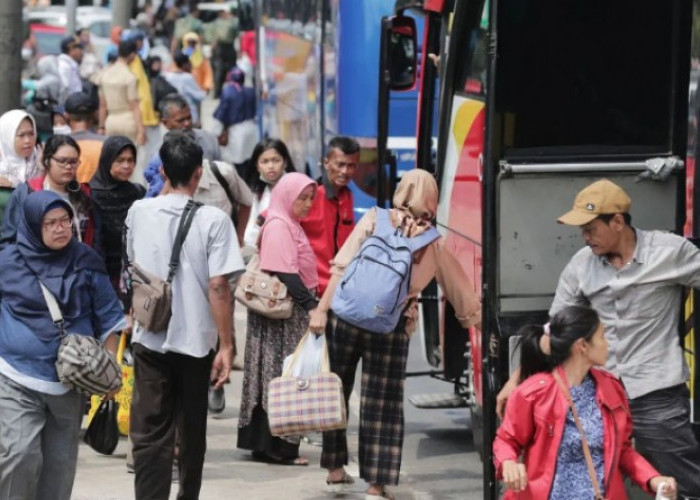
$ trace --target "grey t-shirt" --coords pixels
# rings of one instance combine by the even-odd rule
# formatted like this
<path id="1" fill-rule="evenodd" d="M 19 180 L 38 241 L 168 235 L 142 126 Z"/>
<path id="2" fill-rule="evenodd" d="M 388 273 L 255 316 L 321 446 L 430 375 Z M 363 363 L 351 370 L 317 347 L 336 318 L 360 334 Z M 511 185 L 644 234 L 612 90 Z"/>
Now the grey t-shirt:
<path id="1" fill-rule="evenodd" d="M 216 347 L 218 331 L 210 310 L 208 299 L 209 278 L 220 276 L 232 276 L 243 272 L 244 265 L 230 217 L 218 208 L 204 205 L 198 210 L 183 245 L 180 257 L 180 264 L 172 283 L 172 315 L 167 332 L 156 333 L 147 331 L 137 323 L 134 328 L 133 340 L 156 352 L 174 352 L 201 358 Z M 134 203 L 129 211 L 125 222 L 127 229 L 126 250 L 129 261 L 137 263 L 148 272 L 165 279 L 168 273 L 168 266 L 181 215 L 189 197 L 179 194 L 168 194 L 141 200 Z"/>

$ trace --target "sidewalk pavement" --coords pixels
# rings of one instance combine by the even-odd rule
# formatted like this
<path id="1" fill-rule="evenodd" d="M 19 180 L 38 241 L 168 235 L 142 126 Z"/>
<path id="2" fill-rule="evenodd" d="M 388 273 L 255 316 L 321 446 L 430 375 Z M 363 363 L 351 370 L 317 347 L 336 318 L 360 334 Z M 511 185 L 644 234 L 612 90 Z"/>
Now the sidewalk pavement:
<path id="1" fill-rule="evenodd" d="M 248 498 L 257 500 L 298 499 L 320 500 L 333 497 L 324 492 L 326 472 L 319 467 L 321 447 L 301 442 L 300 454 L 310 459 L 310 466 L 283 466 L 260 463 L 252 460 L 250 452 L 236 448 L 238 418 L 243 375 L 243 371 L 232 371 L 231 382 L 225 386 L 226 408 L 221 414 L 209 416 L 207 432 L 207 451 L 203 474 L 203 481 L 200 500 L 209 500 L 232 498 Z M 133 474 L 126 472 L 126 438 L 121 438 L 117 448 L 112 456 L 104 456 L 95 452 L 81 441 L 76 475 L 72 498 L 76 500 L 134 500 Z M 349 450 L 357 450 L 357 416 L 359 407 L 357 398 L 353 395 L 349 410 L 352 421 L 348 436 Z M 239 361 L 244 357 L 245 311 L 239 307 L 236 311 L 236 326 Z M 362 499 L 367 485 L 358 479 L 355 485 L 356 494 L 345 495 L 347 499 Z M 347 470 L 357 479 L 358 471 L 356 464 L 351 463 Z M 170 499 L 176 499 L 178 483 L 173 482 Z"/>

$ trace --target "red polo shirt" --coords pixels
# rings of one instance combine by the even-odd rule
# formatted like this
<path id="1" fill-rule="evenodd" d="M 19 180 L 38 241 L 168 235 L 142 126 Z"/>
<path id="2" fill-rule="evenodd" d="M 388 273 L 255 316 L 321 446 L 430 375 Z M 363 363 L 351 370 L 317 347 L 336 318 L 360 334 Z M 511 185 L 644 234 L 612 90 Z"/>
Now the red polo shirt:
<path id="1" fill-rule="evenodd" d="M 317 191 L 313 205 L 307 217 L 300 222 L 309 240 L 316 257 L 319 280 L 318 295 L 322 295 L 328 283 L 330 276 L 330 262 L 351 233 L 354 227 L 353 199 L 352 192 L 347 188 L 342 188 L 336 197 L 325 174 L 324 174 Z"/>

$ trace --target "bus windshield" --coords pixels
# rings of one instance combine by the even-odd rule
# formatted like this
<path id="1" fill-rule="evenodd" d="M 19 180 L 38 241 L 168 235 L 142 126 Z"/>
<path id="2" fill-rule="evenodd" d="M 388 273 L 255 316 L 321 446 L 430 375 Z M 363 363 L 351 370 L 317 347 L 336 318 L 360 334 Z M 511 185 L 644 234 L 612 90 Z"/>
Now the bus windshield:
<path id="1" fill-rule="evenodd" d="M 502 120 L 502 136 L 506 156 L 641 155 L 669 153 L 671 148 L 673 105 L 675 65 L 680 64 L 674 56 L 674 9 L 668 7 L 666 0 L 621 0 L 613 2 L 606 0 L 500 0 L 498 12 L 498 69 L 496 73 L 496 110 Z"/>

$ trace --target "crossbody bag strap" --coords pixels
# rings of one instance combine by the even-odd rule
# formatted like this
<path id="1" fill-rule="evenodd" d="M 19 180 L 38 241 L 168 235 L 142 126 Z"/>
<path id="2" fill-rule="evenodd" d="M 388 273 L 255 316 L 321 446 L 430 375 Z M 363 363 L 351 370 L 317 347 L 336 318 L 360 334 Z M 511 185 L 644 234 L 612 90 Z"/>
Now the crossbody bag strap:
<path id="1" fill-rule="evenodd" d="M 196 212 L 203 204 L 190 200 L 189 200 L 184 208 L 174 243 L 170 261 L 169 264 L 169 272 L 166 282 L 171 283 L 180 263 L 180 255 L 182 247 L 190 228 Z"/>
<path id="2" fill-rule="evenodd" d="M 587 466 L 589 475 L 593 485 L 596 500 L 604 500 L 600 488 L 592 457 L 582 425 L 579 418 L 578 413 L 570 394 L 568 387 L 564 382 L 555 368 L 552 374 L 559 387 L 564 395 L 571 410 L 577 428 L 580 434 L 584 456 Z"/>
<path id="3" fill-rule="evenodd" d="M 60 308 L 56 299 L 49 289 L 39 280 L 39 284 L 43 295 L 49 310 L 52 320 L 54 324 L 60 331 L 61 337 L 65 336 L 65 330 L 63 325 L 64 321 Z"/>
<path id="4" fill-rule="evenodd" d="M 235 208 L 237 204 L 228 184 L 223 176 L 216 163 L 216 161 L 208 161 L 212 172 L 216 178 L 218 182 L 226 193 L 227 197 L 233 208 Z"/>

